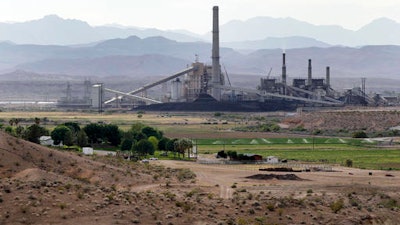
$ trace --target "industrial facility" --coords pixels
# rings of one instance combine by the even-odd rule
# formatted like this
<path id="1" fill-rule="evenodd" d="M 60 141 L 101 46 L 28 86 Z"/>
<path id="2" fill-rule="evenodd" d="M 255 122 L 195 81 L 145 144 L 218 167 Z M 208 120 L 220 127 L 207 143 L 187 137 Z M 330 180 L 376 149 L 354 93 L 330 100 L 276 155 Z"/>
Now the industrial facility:
<path id="1" fill-rule="evenodd" d="M 379 105 L 385 103 L 385 99 L 378 96 L 371 98 L 365 94 L 365 78 L 362 87 L 348 90 L 344 93 L 339 93 L 331 88 L 330 81 L 330 67 L 326 67 L 326 78 L 312 78 L 312 60 L 308 59 L 308 78 L 296 78 L 288 79 L 286 71 L 286 54 L 282 53 L 282 71 L 280 77 L 270 77 L 270 74 L 262 78 L 259 85 L 255 85 L 254 89 L 231 86 L 229 77 L 221 71 L 219 48 L 219 15 L 218 6 L 213 6 L 212 47 L 212 66 L 195 60 L 190 66 L 172 75 L 128 92 L 124 92 L 107 88 L 105 84 L 93 84 L 91 90 L 86 89 L 84 98 L 79 101 L 70 97 L 67 89 L 67 97 L 60 100 L 58 106 L 63 107 L 91 107 L 101 110 L 105 107 L 110 108 L 118 108 L 127 107 L 138 110 L 207 111 L 261 111 L 294 110 L 299 107 L 340 107 L 346 105 Z M 161 99 L 154 99 L 146 94 L 146 90 L 162 84 L 164 95 Z M 105 93 L 111 93 L 114 97 L 106 100 Z M 85 90 L 89 84 L 85 81 Z"/>

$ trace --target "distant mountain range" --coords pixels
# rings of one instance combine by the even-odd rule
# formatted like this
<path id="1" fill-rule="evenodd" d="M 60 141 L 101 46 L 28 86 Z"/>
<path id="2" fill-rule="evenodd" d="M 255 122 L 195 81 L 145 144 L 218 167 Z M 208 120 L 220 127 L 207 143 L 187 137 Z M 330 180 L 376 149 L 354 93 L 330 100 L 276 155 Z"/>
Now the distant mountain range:
<path id="1" fill-rule="evenodd" d="M 221 46 L 238 49 L 267 49 L 280 48 L 285 49 L 311 47 L 325 47 L 336 45 L 352 47 L 370 45 L 400 45 L 400 23 L 386 18 L 380 18 L 375 20 L 356 31 L 349 30 L 339 26 L 329 26 L 325 25 L 319 26 L 304 22 L 291 18 L 255 17 L 245 21 L 231 21 L 220 26 Z M 144 38 L 158 36 L 181 42 L 209 42 L 211 38 L 211 32 L 204 34 L 196 34 L 183 30 L 166 31 L 150 28 L 125 27 L 113 25 L 93 27 L 84 21 L 67 19 L 63 19 L 55 15 L 50 15 L 41 19 L 20 23 L 0 23 L 0 41 L 9 41 L 19 44 L 60 45 L 91 45 L 105 40 L 133 36 Z"/>
<path id="2" fill-rule="evenodd" d="M 134 35 L 144 38 L 154 36 L 162 36 L 173 40 L 184 41 L 199 41 L 202 39 L 182 33 L 169 31 L 164 31 L 156 29 L 145 29 L 132 27 L 112 26 L 113 25 L 105 26 L 93 27 L 84 21 L 61 18 L 55 15 L 49 15 L 41 19 L 20 23 L 0 23 L 0 40 L 5 41 L 10 41 L 19 44 L 59 45 L 77 45 L 117 38 L 125 38 Z"/>
<path id="3" fill-rule="evenodd" d="M 28 71 L 43 74 L 61 74 L 86 77 L 91 76 L 107 77 L 122 76 L 136 78 L 146 76 L 165 76 L 181 70 L 197 59 L 194 55 L 198 55 L 198 60 L 211 66 L 211 44 L 203 42 L 180 42 L 160 37 L 139 38 L 134 36 L 123 39 L 113 39 L 86 46 L 26 45 L 19 45 L 7 42 L 0 43 L 0 73 L 7 73 L 17 70 Z M 325 66 L 331 66 L 331 77 L 373 77 L 400 78 L 400 46 L 383 45 L 381 46 L 366 46 L 359 48 L 343 47 L 337 46 L 329 47 L 325 46 L 288 49 L 263 49 L 249 52 L 245 54 L 230 48 L 221 48 L 221 61 L 223 68 L 227 70 L 228 74 L 237 74 L 266 76 L 271 67 L 273 76 L 280 76 L 282 63 L 282 52 L 285 51 L 287 56 L 287 71 L 290 78 L 306 77 L 308 59 L 313 59 L 313 74 L 317 77 L 325 77 Z"/>
<path id="4" fill-rule="evenodd" d="M 267 37 L 274 37 L 279 38 L 296 36 L 312 38 L 331 45 L 353 46 L 378 45 L 396 45 L 400 44 L 400 24 L 393 20 L 386 18 L 380 18 L 375 20 L 356 31 L 349 30 L 339 26 L 331 26 L 323 25 L 319 26 L 296 20 L 292 18 L 282 18 L 256 17 L 245 21 L 232 21 L 224 25 L 220 28 L 224 41 L 229 42 L 236 42 L 246 40 L 259 40 L 264 39 Z"/>

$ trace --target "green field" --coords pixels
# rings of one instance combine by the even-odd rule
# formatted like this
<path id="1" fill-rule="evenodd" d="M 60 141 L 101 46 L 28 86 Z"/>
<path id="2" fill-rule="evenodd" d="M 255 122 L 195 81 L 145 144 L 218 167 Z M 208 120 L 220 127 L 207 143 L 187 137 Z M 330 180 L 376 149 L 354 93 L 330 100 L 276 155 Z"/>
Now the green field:
<path id="1" fill-rule="evenodd" d="M 229 122 L 229 124 L 222 124 L 222 120 L 213 116 L 213 114 L 195 113 L 180 114 L 160 113 L 147 113 L 138 118 L 138 113 L 107 113 L 101 114 L 95 113 L 73 112 L 0 112 L 0 123 L 8 126 L 8 121 L 12 118 L 19 118 L 26 119 L 19 124 L 26 126 L 32 124 L 35 117 L 41 118 L 41 125 L 51 130 L 56 126 L 64 122 L 73 121 L 83 125 L 93 122 L 99 122 L 117 124 L 119 128 L 126 131 L 134 124 L 139 122 L 147 125 L 156 127 L 171 137 L 203 137 L 200 139 L 193 139 L 196 143 L 198 147 L 199 153 L 203 153 L 214 154 L 221 150 L 227 151 L 232 150 L 241 153 L 248 153 L 259 154 L 265 157 L 273 155 L 283 159 L 320 163 L 325 162 L 344 165 L 347 160 L 352 160 L 354 167 L 370 169 L 393 169 L 400 170 L 400 147 L 399 143 L 394 143 L 396 147 L 378 147 L 377 143 L 366 139 L 338 138 L 334 137 L 330 138 L 314 137 L 272 138 L 224 138 L 232 134 L 232 128 L 236 127 L 236 122 Z M 249 132 L 247 137 L 250 137 L 256 133 L 258 137 L 263 132 Z M 258 120 L 250 121 L 245 122 L 249 124 L 260 122 Z M 251 118 L 246 115 L 236 115 L 241 118 Z M 202 139 L 207 137 L 219 137 L 212 139 Z M 279 135 L 284 137 L 284 132 Z M 266 137 L 270 134 L 265 133 Z"/>
<path id="2" fill-rule="evenodd" d="M 264 157 L 271 156 L 276 156 L 282 159 L 307 162 L 319 163 L 323 162 L 325 163 L 345 165 L 346 160 L 352 160 L 353 167 L 369 169 L 400 170 L 400 148 L 385 148 L 377 147 L 376 143 L 359 139 L 325 138 L 270 138 L 268 139 L 199 139 L 194 141 L 197 143 L 199 153 L 208 154 L 214 154 L 221 150 L 230 151 L 235 151 L 238 153 L 246 153 L 259 154 Z"/>

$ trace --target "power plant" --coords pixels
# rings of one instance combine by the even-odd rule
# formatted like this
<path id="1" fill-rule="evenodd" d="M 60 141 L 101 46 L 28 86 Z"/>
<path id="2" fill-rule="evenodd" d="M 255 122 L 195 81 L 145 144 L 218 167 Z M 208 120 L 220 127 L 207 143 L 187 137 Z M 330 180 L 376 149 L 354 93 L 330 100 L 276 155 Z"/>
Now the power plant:
<path id="1" fill-rule="evenodd" d="M 378 97 L 370 98 L 365 93 L 365 78 L 363 82 L 363 87 L 348 90 L 344 93 L 339 93 L 331 88 L 331 82 L 330 67 L 326 67 L 326 78 L 313 78 L 312 59 L 308 59 L 308 78 L 293 78 L 291 84 L 286 73 L 287 69 L 286 54 L 282 53 L 282 72 L 280 77 L 270 77 L 270 74 L 260 79 L 260 84 L 253 89 L 232 86 L 227 75 L 221 72 L 219 48 L 219 11 L 218 6 L 213 6 L 212 40 L 212 65 L 207 65 L 197 60 L 189 66 L 181 71 L 129 92 L 124 92 L 107 88 L 102 84 L 96 84 L 92 86 L 91 94 L 85 92 L 85 96 L 80 105 L 95 108 L 114 107 L 118 108 L 127 107 L 139 110 L 204 111 L 261 111 L 294 110 L 299 107 L 340 107 L 346 105 L 378 105 L 384 103 L 385 99 Z M 160 101 L 145 95 L 147 90 L 158 85 L 163 85 L 164 95 Z M 65 107 L 75 105 L 68 95 L 58 106 Z M 106 100 L 104 93 L 112 93 L 115 97 Z M 88 101 L 88 96 L 92 97 Z"/>

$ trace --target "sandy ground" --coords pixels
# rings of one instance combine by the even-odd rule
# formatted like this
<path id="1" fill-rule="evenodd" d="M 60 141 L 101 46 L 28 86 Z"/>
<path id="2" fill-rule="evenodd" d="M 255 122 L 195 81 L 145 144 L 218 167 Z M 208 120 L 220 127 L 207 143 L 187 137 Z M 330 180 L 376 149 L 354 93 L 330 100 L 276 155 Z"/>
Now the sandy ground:
<path id="1" fill-rule="evenodd" d="M 258 169 L 264 167 L 261 165 L 255 165 L 251 166 L 245 165 L 206 165 L 193 162 L 186 162 L 178 161 L 165 160 L 154 162 L 168 167 L 177 168 L 189 168 L 196 173 L 199 184 L 213 186 L 217 185 L 221 188 L 220 197 L 227 198 L 231 198 L 234 189 L 230 187 L 234 184 L 241 187 L 246 187 L 251 189 L 269 191 L 281 196 L 288 192 L 295 192 L 304 194 L 307 190 L 311 189 L 318 192 L 327 192 L 332 193 L 341 192 L 344 188 L 375 187 L 383 189 L 381 190 L 393 191 L 400 190 L 400 171 L 361 170 L 361 169 L 341 167 L 333 167 L 333 172 L 299 172 L 294 174 L 303 180 L 299 181 L 285 180 L 259 180 L 245 178 L 255 174 L 289 174 L 285 172 L 277 172 L 259 171 Z"/>

